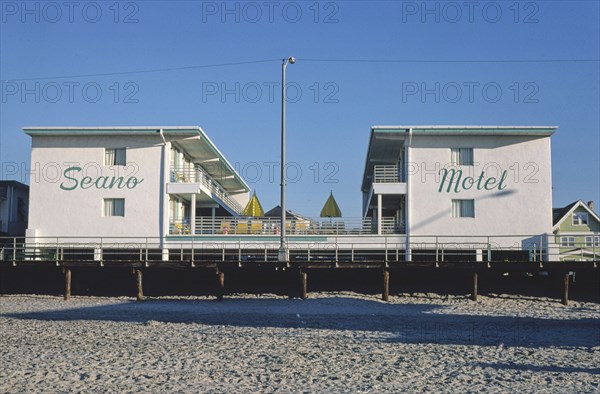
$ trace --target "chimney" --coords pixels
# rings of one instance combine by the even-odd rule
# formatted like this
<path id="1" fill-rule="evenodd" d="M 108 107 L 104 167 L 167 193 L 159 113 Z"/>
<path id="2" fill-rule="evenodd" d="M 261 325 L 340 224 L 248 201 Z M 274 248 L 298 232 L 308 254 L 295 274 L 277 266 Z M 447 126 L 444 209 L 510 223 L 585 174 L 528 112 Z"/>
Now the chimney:
<path id="1" fill-rule="evenodd" d="M 591 211 L 595 212 L 594 207 L 594 201 L 588 201 L 587 204 Z"/>

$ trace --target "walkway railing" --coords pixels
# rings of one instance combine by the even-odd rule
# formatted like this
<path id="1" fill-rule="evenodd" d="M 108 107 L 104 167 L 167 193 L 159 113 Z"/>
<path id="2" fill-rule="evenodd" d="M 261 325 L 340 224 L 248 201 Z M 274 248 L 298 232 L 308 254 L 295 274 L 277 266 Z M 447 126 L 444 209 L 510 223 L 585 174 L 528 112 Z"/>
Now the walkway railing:
<path id="1" fill-rule="evenodd" d="M 195 219 L 195 235 L 229 234 L 234 235 L 278 235 L 280 231 L 280 218 L 276 217 L 208 217 L 202 216 Z M 286 233 L 292 235 L 354 235 L 377 234 L 377 229 L 371 218 L 297 218 L 286 220 Z M 384 217 L 382 221 L 382 234 L 400 234 L 404 233 L 404 227 L 393 217 Z M 177 220 L 171 222 L 170 235 L 187 235 L 192 234 L 191 223 L 187 220 Z"/>
<path id="2" fill-rule="evenodd" d="M 239 214 L 242 212 L 244 207 L 236 200 L 232 196 L 232 195 L 223 188 L 220 183 L 211 176 L 200 166 L 185 166 L 181 167 L 172 167 L 171 172 L 170 181 L 174 183 L 198 183 L 209 189 L 213 194 Z"/>
<path id="3" fill-rule="evenodd" d="M 406 182 L 403 178 L 402 173 L 399 169 L 399 165 L 374 165 L 374 183 L 391 183 Z"/>
<path id="4" fill-rule="evenodd" d="M 405 236 L 397 235 L 356 237 L 330 236 L 324 241 L 307 239 L 298 235 L 290 235 L 288 242 L 290 253 L 290 261 L 297 262 L 431 262 L 537 262 L 558 261 L 567 262 L 580 261 L 597 262 L 600 258 L 600 247 L 586 243 L 575 243 L 566 254 L 561 244 L 556 242 L 551 234 L 528 236 L 413 236 L 407 245 Z M 184 239 L 163 240 L 159 238 L 129 237 L 112 238 L 108 237 L 39 237 L 35 238 L 15 237 L 0 237 L 0 261 L 11 262 L 69 262 L 147 262 L 151 261 L 208 262 L 277 262 L 279 243 L 273 239 L 262 241 L 242 236 L 229 235 L 208 241 L 192 237 Z M 578 253 L 572 253 L 575 247 Z"/>

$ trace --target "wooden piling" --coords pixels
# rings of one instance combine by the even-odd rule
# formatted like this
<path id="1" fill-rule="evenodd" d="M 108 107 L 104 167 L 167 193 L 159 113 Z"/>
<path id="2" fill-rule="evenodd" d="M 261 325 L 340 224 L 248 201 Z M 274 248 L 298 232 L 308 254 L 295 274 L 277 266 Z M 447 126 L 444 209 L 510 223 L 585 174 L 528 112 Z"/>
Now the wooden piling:
<path id="1" fill-rule="evenodd" d="M 137 288 L 137 301 L 142 301 L 143 299 L 143 289 L 142 274 L 142 270 L 140 269 L 136 269 L 135 272 L 136 276 Z"/>
<path id="2" fill-rule="evenodd" d="M 307 274 L 305 271 L 301 270 L 299 271 L 300 285 L 300 298 L 304 300 L 307 299 Z"/>
<path id="3" fill-rule="evenodd" d="M 478 293 L 478 274 L 477 272 L 473 272 L 472 275 L 472 293 L 471 298 L 473 301 L 477 301 Z"/>
<path id="4" fill-rule="evenodd" d="M 64 299 L 65 301 L 69 301 L 71 296 L 71 271 L 68 267 L 64 269 L 65 279 L 65 290 Z"/>
<path id="5" fill-rule="evenodd" d="M 222 301 L 224 296 L 225 288 L 225 277 L 224 272 L 220 271 L 218 273 L 217 271 L 218 286 L 217 301 Z"/>
<path id="6" fill-rule="evenodd" d="M 387 302 L 388 300 L 389 302 L 389 271 L 387 270 L 383 270 L 383 283 L 382 300 Z"/>
<path id="7" fill-rule="evenodd" d="M 563 279 L 563 287 L 562 300 L 561 300 L 563 305 L 568 306 L 569 280 L 569 274 L 568 272 L 564 274 Z"/>

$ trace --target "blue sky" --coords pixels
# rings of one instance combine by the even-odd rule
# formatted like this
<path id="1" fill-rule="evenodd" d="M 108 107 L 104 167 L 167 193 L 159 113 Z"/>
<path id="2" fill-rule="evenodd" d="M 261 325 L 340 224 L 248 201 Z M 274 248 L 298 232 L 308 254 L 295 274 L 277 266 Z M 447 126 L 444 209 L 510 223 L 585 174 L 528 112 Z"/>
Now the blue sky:
<path id="1" fill-rule="evenodd" d="M 298 60 L 287 71 L 291 101 L 288 105 L 288 160 L 294 163 L 289 175 L 288 208 L 315 217 L 332 189 L 345 216 L 361 216 L 360 186 L 371 125 L 387 124 L 559 125 L 560 129 L 552 138 L 554 206 L 561 206 L 578 199 L 600 201 L 600 59 L 599 1 L 483 1 L 471 3 L 446 1 L 296 1 L 288 2 L 138 1 L 54 2 L 1 0 L 0 5 L 0 79 L 3 83 L 0 104 L 0 178 L 28 181 L 30 139 L 19 130 L 24 126 L 53 125 L 200 125 L 257 192 L 265 209 L 279 203 L 278 168 L 273 166 L 279 159 L 281 59 L 293 54 Z M 251 62 L 213 67 L 186 67 Z M 165 68 L 162 72 L 138 72 Z"/>

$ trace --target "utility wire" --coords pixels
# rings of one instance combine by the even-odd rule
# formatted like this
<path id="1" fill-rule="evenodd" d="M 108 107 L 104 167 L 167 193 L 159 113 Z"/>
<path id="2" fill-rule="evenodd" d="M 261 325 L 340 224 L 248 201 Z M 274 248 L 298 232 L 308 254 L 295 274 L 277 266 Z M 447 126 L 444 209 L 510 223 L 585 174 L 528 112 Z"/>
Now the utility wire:
<path id="1" fill-rule="evenodd" d="M 388 63 L 406 64 L 415 63 L 589 63 L 600 62 L 600 59 L 500 59 L 478 60 L 454 59 L 333 59 L 311 58 L 296 58 L 297 61 L 313 62 L 348 63 L 379 63 L 383 64 Z M 115 72 L 72 75 L 52 76 L 10 79 L 6 79 L 5 82 L 15 82 L 54 79 L 101 77 L 106 76 L 127 75 L 163 72 L 224 67 L 273 62 L 281 61 L 281 59 L 266 59 L 260 60 L 226 63 L 187 66 L 152 69 Z"/>
<path id="2" fill-rule="evenodd" d="M 239 62 L 214 64 L 187 66 L 153 69 L 125 71 L 119 72 L 101 73 L 87 74 L 71 75 L 40 77 L 10 79 L 4 80 L 13 82 L 52 79 L 78 78 L 95 77 L 121 75 L 150 73 L 187 70 L 205 68 L 212 68 L 233 66 L 280 61 L 282 59 L 268 59 L 264 60 L 259 60 Z"/>
<path id="3" fill-rule="evenodd" d="M 309 58 L 305 59 L 299 58 L 298 61 L 317 62 L 337 62 L 360 63 L 558 63 L 581 62 L 600 62 L 600 59 L 522 59 L 502 59 L 480 60 L 442 59 L 438 59 L 434 60 L 430 59 L 315 59 Z"/>

